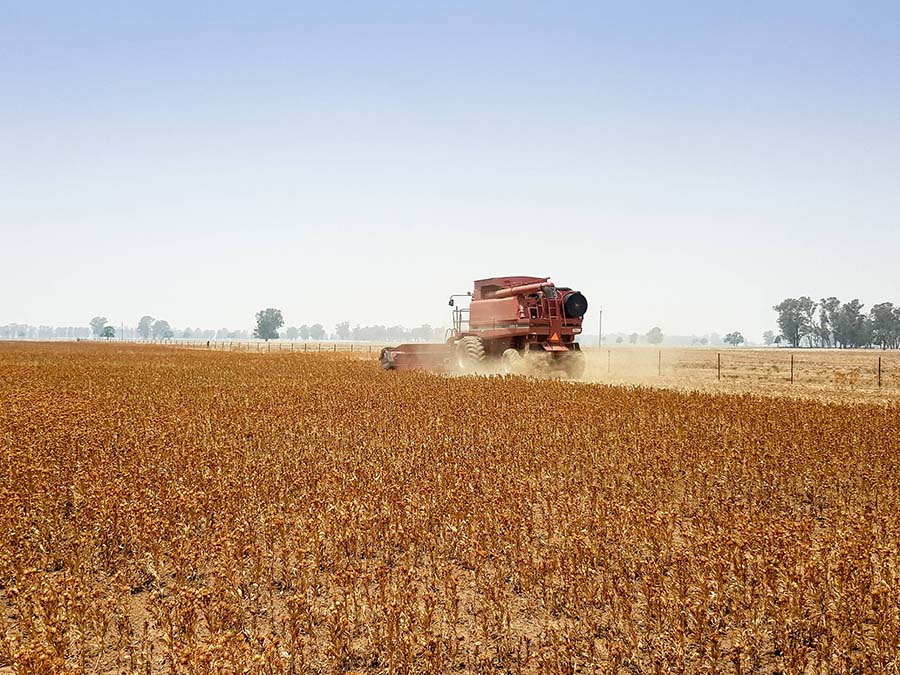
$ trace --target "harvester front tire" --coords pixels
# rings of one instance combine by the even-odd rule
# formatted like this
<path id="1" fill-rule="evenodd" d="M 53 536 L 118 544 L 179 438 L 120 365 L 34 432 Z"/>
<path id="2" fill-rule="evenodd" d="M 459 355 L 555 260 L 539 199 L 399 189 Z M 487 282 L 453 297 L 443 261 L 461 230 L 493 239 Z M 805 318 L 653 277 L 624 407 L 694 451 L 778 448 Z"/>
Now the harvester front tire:
<path id="1" fill-rule="evenodd" d="M 480 338 L 476 336 L 465 336 L 456 344 L 457 361 L 460 369 L 464 371 L 472 371 L 482 364 L 485 358 L 485 352 L 484 347 Z"/>
<path id="2" fill-rule="evenodd" d="M 394 370 L 396 366 L 393 361 L 393 359 L 389 349 L 387 348 L 382 348 L 380 355 L 379 360 L 381 368 L 385 370 Z"/>
<path id="3" fill-rule="evenodd" d="M 507 375 L 512 375 L 521 374 L 523 367 L 523 359 L 518 350 L 511 348 L 505 350 L 501 356 L 502 372 Z"/>
<path id="4" fill-rule="evenodd" d="M 565 358 L 564 365 L 565 371 L 567 376 L 572 379 L 581 379 L 584 374 L 586 366 L 585 358 L 583 353 L 579 351 L 573 351 Z"/>

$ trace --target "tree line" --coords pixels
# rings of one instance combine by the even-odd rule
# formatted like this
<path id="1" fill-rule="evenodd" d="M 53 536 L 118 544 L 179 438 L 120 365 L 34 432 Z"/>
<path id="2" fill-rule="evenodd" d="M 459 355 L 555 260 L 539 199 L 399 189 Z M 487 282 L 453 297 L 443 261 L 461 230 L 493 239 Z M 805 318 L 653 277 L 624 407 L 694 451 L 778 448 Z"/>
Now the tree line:
<path id="1" fill-rule="evenodd" d="M 793 347 L 850 348 L 863 348 L 875 346 L 885 349 L 900 349 L 900 308 L 889 301 L 873 305 L 868 312 L 864 312 L 864 305 L 857 298 L 844 303 L 835 297 L 824 298 L 817 302 L 805 295 L 798 298 L 788 298 L 772 308 L 778 313 L 778 323 L 781 334 L 775 338 L 775 343 L 786 342 Z"/>
<path id="2" fill-rule="evenodd" d="M 387 326 L 383 325 L 363 326 L 356 324 L 353 328 L 348 320 L 335 324 L 333 332 L 329 334 L 321 323 L 290 326 L 283 331 L 283 336 L 280 330 L 284 324 L 283 316 L 281 310 L 274 308 L 266 308 L 256 313 L 256 326 L 253 332 L 254 337 L 267 340 L 283 338 L 290 340 L 306 340 L 310 339 L 318 341 L 328 338 L 336 340 L 348 340 L 366 342 L 401 341 L 444 341 L 447 329 L 442 327 L 434 328 L 426 324 L 410 329 L 400 325 Z"/>

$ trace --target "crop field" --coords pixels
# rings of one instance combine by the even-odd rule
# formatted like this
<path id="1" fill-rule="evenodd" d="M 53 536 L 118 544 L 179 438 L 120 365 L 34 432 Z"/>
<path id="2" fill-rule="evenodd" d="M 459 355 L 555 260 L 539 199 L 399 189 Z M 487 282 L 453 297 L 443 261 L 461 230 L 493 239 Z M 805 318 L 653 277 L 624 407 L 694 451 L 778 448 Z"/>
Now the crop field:
<path id="1" fill-rule="evenodd" d="M 885 402 L 900 401 L 900 352 L 875 349 L 818 349 L 691 347 L 605 346 L 581 345 L 587 358 L 586 381 L 609 384 L 642 385 L 680 389 L 815 398 L 820 400 Z M 383 344 L 343 342 L 275 341 L 221 341 L 177 340 L 166 343 L 171 347 L 271 354 L 287 353 L 346 353 L 359 358 L 377 358 Z M 500 373 L 500 367 L 485 367 L 485 372 Z"/>
<path id="2" fill-rule="evenodd" d="M 502 377 L 458 377 L 382 372 L 373 360 L 343 353 L 252 353 L 121 344 L 0 344 L 0 672 L 30 673 L 738 673 L 900 673 L 900 403 L 835 401 Z"/>

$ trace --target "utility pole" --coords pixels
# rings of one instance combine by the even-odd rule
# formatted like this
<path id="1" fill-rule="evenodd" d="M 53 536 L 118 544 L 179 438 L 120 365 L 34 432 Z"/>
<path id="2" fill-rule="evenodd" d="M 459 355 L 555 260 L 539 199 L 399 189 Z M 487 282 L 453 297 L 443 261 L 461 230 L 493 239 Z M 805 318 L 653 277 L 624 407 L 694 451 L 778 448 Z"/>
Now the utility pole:
<path id="1" fill-rule="evenodd" d="M 602 347 L 602 307 L 599 311 L 598 324 L 598 347 Z"/>

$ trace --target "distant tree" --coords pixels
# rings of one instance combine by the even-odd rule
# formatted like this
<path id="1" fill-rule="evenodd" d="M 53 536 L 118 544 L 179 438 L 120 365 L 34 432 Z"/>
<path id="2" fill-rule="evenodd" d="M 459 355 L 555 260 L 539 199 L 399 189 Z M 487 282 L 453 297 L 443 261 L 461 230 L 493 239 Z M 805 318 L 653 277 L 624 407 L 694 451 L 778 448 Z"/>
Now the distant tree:
<path id="1" fill-rule="evenodd" d="M 631 344 L 635 344 L 638 342 L 639 336 L 637 333 L 632 333 L 629 337 L 629 343 Z"/>
<path id="2" fill-rule="evenodd" d="M 335 334 L 339 340 L 347 340 L 350 336 L 350 321 L 343 321 L 345 322 L 338 323 L 335 327 Z"/>
<path id="3" fill-rule="evenodd" d="M 805 337 L 811 344 L 813 337 L 813 319 L 816 303 L 806 296 L 798 298 L 788 298 L 772 308 L 778 313 L 778 323 L 782 333 L 790 343 L 792 347 L 799 347 L 801 342 Z"/>
<path id="4" fill-rule="evenodd" d="M 403 326 L 395 325 L 388 328 L 387 333 L 388 339 L 394 341 L 399 341 L 405 339 L 407 331 Z"/>
<path id="5" fill-rule="evenodd" d="M 325 329 L 321 324 L 317 323 L 309 327 L 309 332 L 310 336 L 313 340 L 320 341 L 324 339 L 326 335 Z"/>
<path id="6" fill-rule="evenodd" d="M 187 339 L 192 338 L 193 336 L 193 331 L 189 326 L 182 331 L 182 333 L 181 337 Z"/>
<path id="7" fill-rule="evenodd" d="M 310 337 L 310 328 L 307 324 L 303 324 L 298 328 L 299 337 L 304 340 L 308 340 Z"/>
<path id="8" fill-rule="evenodd" d="M 739 331 L 735 331 L 725 335 L 723 339 L 725 343 L 736 347 L 740 344 L 744 343 L 745 339 Z"/>
<path id="9" fill-rule="evenodd" d="M 292 326 L 285 329 L 285 337 L 290 340 L 296 340 L 299 335 L 299 331 L 297 327 Z"/>
<path id="10" fill-rule="evenodd" d="M 883 302 L 873 306 L 869 314 L 870 323 L 873 343 L 884 349 L 896 349 L 900 340 L 900 314 L 891 302 Z"/>
<path id="11" fill-rule="evenodd" d="M 662 343 L 664 338 L 662 331 L 659 327 L 653 327 L 647 334 L 646 336 L 648 343 L 658 345 Z"/>
<path id="12" fill-rule="evenodd" d="M 96 316 L 92 318 L 89 324 L 91 328 L 92 332 L 95 337 L 101 337 L 104 328 L 107 324 L 107 317 Z"/>
<path id="13" fill-rule="evenodd" d="M 621 335 L 616 337 L 616 344 L 622 344 L 624 340 L 622 336 Z"/>
<path id="14" fill-rule="evenodd" d="M 833 296 L 821 299 L 819 305 L 819 319 L 816 329 L 819 345 L 823 347 L 832 347 L 836 346 L 836 342 L 835 329 L 839 318 L 841 303 L 839 299 Z"/>
<path id="15" fill-rule="evenodd" d="M 278 330 L 284 323 L 281 310 L 273 308 L 267 308 L 256 313 L 256 326 L 253 332 L 254 337 L 266 340 L 278 338 Z"/>
<path id="16" fill-rule="evenodd" d="M 167 339 L 172 338 L 174 334 L 168 322 L 164 320 L 156 320 L 152 325 L 151 332 L 153 339 Z"/>
<path id="17" fill-rule="evenodd" d="M 409 331 L 409 336 L 411 340 L 424 342 L 432 339 L 433 331 L 432 327 L 428 324 L 424 324 Z"/>
<path id="18" fill-rule="evenodd" d="M 154 318 L 148 315 L 144 315 L 139 321 L 137 328 L 137 333 L 142 339 L 146 340 L 150 338 Z"/>
<path id="19" fill-rule="evenodd" d="M 111 325 L 105 325 L 100 333 L 100 337 L 107 339 L 115 338 L 115 330 Z"/>
<path id="20" fill-rule="evenodd" d="M 867 317 L 862 311 L 864 306 L 858 299 L 854 299 L 849 302 L 842 304 L 835 320 L 834 328 L 835 344 L 843 348 L 855 348 L 869 346 L 872 341 L 872 327 Z"/>
<path id="21" fill-rule="evenodd" d="M 762 337 L 764 342 L 766 346 L 771 346 L 775 341 L 775 335 L 773 331 L 768 330 L 763 333 Z"/>
<path id="22" fill-rule="evenodd" d="M 702 346 L 707 346 L 709 343 L 709 338 L 706 336 L 702 336 L 699 341 Z"/>

